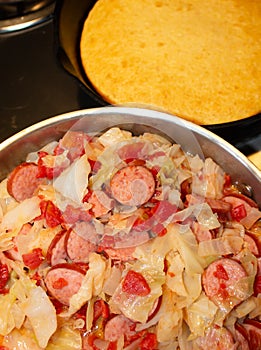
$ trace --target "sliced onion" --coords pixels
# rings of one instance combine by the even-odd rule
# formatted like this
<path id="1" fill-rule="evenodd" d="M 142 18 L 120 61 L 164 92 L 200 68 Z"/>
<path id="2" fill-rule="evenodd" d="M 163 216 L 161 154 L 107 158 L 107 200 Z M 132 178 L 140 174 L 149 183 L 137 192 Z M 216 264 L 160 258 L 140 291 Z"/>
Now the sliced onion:
<path id="1" fill-rule="evenodd" d="M 217 256 L 231 254 L 237 254 L 242 249 L 244 242 L 243 238 L 235 236 L 225 236 L 223 237 L 210 240 L 204 241 L 199 242 L 198 253 L 199 256 Z"/>
<path id="2" fill-rule="evenodd" d="M 250 229 L 261 217 L 261 210 L 260 212 L 257 208 L 251 207 L 250 208 L 247 212 L 247 216 L 240 220 L 240 223 L 246 227 L 246 229 Z"/>
<path id="3" fill-rule="evenodd" d="M 2 232 L 10 230 L 20 230 L 23 225 L 31 221 L 35 218 L 41 214 L 39 206 L 40 202 L 40 199 L 36 196 L 34 196 L 30 198 L 23 201 L 16 206 L 5 214 L 2 221 L 0 225 L 0 231 Z"/>
<path id="4" fill-rule="evenodd" d="M 56 330 L 57 328 L 56 310 L 55 309 L 49 298 L 41 287 L 37 287 L 32 289 L 30 294 L 28 298 L 21 306 L 23 310 L 29 319 L 40 347 L 45 348 L 47 345 L 50 338 Z"/>
<path id="5" fill-rule="evenodd" d="M 117 288 L 121 280 L 122 272 L 116 265 L 112 266 L 110 275 L 104 282 L 103 288 L 103 292 L 111 296 L 113 295 Z"/>

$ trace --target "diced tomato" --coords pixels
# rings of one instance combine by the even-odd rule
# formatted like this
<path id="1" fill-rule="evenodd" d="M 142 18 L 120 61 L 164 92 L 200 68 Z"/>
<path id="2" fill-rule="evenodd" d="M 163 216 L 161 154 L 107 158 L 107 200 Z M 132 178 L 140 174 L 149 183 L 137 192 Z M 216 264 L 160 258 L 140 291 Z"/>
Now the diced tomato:
<path id="1" fill-rule="evenodd" d="M 147 330 L 143 330 L 139 332 L 135 332 L 136 323 L 133 324 L 133 329 L 130 329 L 134 332 L 124 337 L 126 338 L 124 343 L 125 347 L 129 346 L 132 343 L 138 339 L 142 339 L 145 335 L 147 332 Z"/>
<path id="2" fill-rule="evenodd" d="M 4 346 L 1 346 L 0 344 L 0 350 L 8 350 L 10 349 Z"/>
<path id="3" fill-rule="evenodd" d="M 232 180 L 231 181 L 231 176 L 227 174 L 225 174 L 224 179 L 224 185 L 223 187 L 225 191 L 227 188 L 231 188 Z"/>
<path id="4" fill-rule="evenodd" d="M 41 285 L 41 277 L 38 272 L 35 272 L 33 276 L 32 275 L 31 279 L 36 281 L 36 285 L 39 286 Z"/>
<path id="5" fill-rule="evenodd" d="M 154 235 L 163 236 L 167 232 L 165 228 L 164 223 L 171 215 L 177 211 L 177 207 L 168 201 L 164 200 L 165 201 L 156 201 L 155 206 L 149 209 L 144 209 L 142 217 L 137 218 L 133 225 L 133 229 L 138 232 L 147 231 L 151 230 Z"/>
<path id="6" fill-rule="evenodd" d="M 49 179 L 52 179 L 53 177 L 53 168 L 47 168 L 44 164 L 43 158 L 49 154 L 46 152 L 41 151 L 39 152 L 38 153 L 39 158 L 38 161 L 38 173 L 37 177 L 39 178 L 43 178 L 45 177 Z"/>
<path id="7" fill-rule="evenodd" d="M 83 203 L 88 202 L 91 197 L 92 197 L 93 191 L 89 189 L 87 193 L 85 195 L 82 200 Z"/>
<path id="8" fill-rule="evenodd" d="M 246 217 L 247 214 L 246 209 L 244 205 L 245 204 L 241 204 L 237 206 L 232 208 L 231 210 L 231 214 L 232 218 L 233 219 L 237 221 L 239 221 Z"/>
<path id="9" fill-rule="evenodd" d="M 100 350 L 95 346 L 94 341 L 97 339 L 99 338 L 94 334 L 92 333 L 88 335 L 88 345 L 92 348 L 90 349 L 96 350 Z"/>
<path id="10" fill-rule="evenodd" d="M 221 282 L 219 286 L 218 293 L 217 292 L 218 296 L 219 296 L 224 300 L 228 299 L 229 297 L 229 295 L 226 284 Z"/>
<path id="11" fill-rule="evenodd" d="M 117 341 L 113 342 L 110 342 L 107 348 L 107 350 L 117 350 Z"/>
<path id="12" fill-rule="evenodd" d="M 108 318 L 110 313 L 109 311 L 109 307 L 107 303 L 104 300 L 101 299 L 97 300 L 96 300 L 94 304 L 94 314 L 93 318 L 95 322 L 99 317 L 103 317 L 101 318 L 106 319 Z"/>
<path id="13" fill-rule="evenodd" d="M 32 250 L 32 252 L 25 254 L 22 255 L 22 258 L 25 265 L 26 266 L 31 269 L 33 270 L 37 268 L 40 265 L 44 258 L 42 253 L 42 249 L 40 248 L 36 248 Z"/>
<path id="14" fill-rule="evenodd" d="M 52 287 L 55 289 L 61 289 L 67 286 L 68 285 L 68 281 L 61 277 L 62 278 L 59 278 L 52 283 Z"/>
<path id="15" fill-rule="evenodd" d="M 39 151 L 38 154 L 39 157 L 37 165 L 38 165 L 38 172 L 37 177 L 40 178 L 45 178 L 52 179 L 60 175 L 64 168 L 63 166 L 56 166 L 52 167 L 46 166 L 45 162 L 44 164 L 44 159 L 48 154 L 48 153 L 43 151 Z"/>
<path id="16" fill-rule="evenodd" d="M 143 276 L 143 275 L 133 270 L 129 270 L 127 274 L 124 279 L 122 286 L 122 290 L 127 293 L 130 294 L 142 296 L 145 296 L 149 294 L 151 290 L 146 280 Z"/>
<path id="17" fill-rule="evenodd" d="M 77 319 L 81 319 L 85 321 L 86 320 L 87 304 L 83 305 L 85 306 L 82 306 L 80 310 L 75 313 L 74 317 Z"/>
<path id="18" fill-rule="evenodd" d="M 156 350 L 157 348 L 157 339 L 155 334 L 153 333 L 147 333 L 143 339 L 142 340 L 140 344 L 140 349 L 143 350 Z"/>
<path id="19" fill-rule="evenodd" d="M 5 264 L 0 263 L 0 294 L 6 294 L 7 291 L 5 287 L 9 279 L 9 273 L 7 265 Z"/>
<path id="20" fill-rule="evenodd" d="M 56 207 L 52 201 L 48 200 L 46 201 L 44 200 L 40 202 L 40 206 L 41 214 L 39 217 L 35 218 L 35 220 L 45 218 L 46 222 L 49 227 L 53 228 L 64 222 L 61 211 L 60 211 L 58 207 Z"/>
<path id="21" fill-rule="evenodd" d="M 54 155 L 59 155 L 61 154 L 66 150 L 63 148 L 58 144 L 55 148 L 53 152 Z"/>
<path id="22" fill-rule="evenodd" d="M 55 298 L 51 298 L 51 301 L 54 307 L 55 307 L 56 313 L 57 315 L 63 312 L 65 307 L 64 304 L 63 304 L 56 299 Z"/>
<path id="23" fill-rule="evenodd" d="M 97 160 L 95 160 L 88 158 L 88 161 L 90 165 L 91 169 L 93 173 L 97 173 L 101 167 L 101 162 Z"/>
<path id="24" fill-rule="evenodd" d="M 229 280 L 229 279 L 228 275 L 226 271 L 222 265 L 223 264 L 218 264 L 216 267 L 216 271 L 214 272 L 214 276 L 219 279 L 222 280 L 222 279 L 225 280 Z"/>

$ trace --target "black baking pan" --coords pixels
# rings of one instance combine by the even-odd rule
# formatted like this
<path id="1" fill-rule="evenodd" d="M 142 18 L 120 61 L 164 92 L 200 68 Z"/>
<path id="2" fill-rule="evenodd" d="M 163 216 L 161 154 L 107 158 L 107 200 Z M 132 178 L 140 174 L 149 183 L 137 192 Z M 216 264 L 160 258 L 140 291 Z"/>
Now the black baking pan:
<path id="1" fill-rule="evenodd" d="M 79 81 L 81 87 L 90 97 L 96 101 L 99 106 L 105 106 L 110 104 L 104 100 L 94 88 L 85 73 L 81 64 L 80 51 L 80 38 L 84 22 L 87 17 L 89 12 L 97 0 L 57 0 L 54 15 L 55 39 L 55 44 L 57 52 L 57 58 L 59 62 L 66 71 Z M 243 141 L 245 141 L 257 135 L 261 134 L 261 114 L 259 114 L 233 122 L 208 125 L 203 125 L 204 127 L 220 136 L 233 144 Z"/>

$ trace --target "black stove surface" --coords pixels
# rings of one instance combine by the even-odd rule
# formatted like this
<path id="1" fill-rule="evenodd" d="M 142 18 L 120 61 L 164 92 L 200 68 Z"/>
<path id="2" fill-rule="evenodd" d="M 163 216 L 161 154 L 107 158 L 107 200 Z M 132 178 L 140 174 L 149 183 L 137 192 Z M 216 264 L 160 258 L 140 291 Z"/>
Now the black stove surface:
<path id="1" fill-rule="evenodd" d="M 82 90 L 78 82 L 66 73 L 59 64 L 56 57 L 53 34 L 53 21 L 50 20 L 40 25 L 18 32 L 4 34 L 0 34 L 0 74 L 1 78 L 0 109 L 0 142 L 13 134 L 38 121 L 60 114 L 74 110 L 93 107 L 98 107 L 97 103 L 87 96 Z"/>
<path id="2" fill-rule="evenodd" d="M 41 24 L 28 29 L 11 33 L 0 34 L 0 79 L 1 83 L 0 102 L 0 142 L 21 130 L 41 120 L 63 113 L 86 108 L 99 107 L 99 103 L 84 93 L 78 81 L 73 78 L 60 66 L 56 57 L 54 42 L 54 30 L 53 17 Z M 239 150 L 248 155 L 257 151 L 261 150 L 261 135 L 258 135 L 251 139 L 246 138 L 235 145 Z"/>

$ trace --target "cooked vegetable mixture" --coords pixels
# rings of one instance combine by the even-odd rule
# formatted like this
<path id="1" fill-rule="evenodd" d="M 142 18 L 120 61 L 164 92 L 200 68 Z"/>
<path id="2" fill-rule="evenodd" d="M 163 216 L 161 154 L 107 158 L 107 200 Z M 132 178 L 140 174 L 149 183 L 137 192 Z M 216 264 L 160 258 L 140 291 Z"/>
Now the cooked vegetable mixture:
<path id="1" fill-rule="evenodd" d="M 26 161 L 18 166 L 0 183 L 0 350 L 72 350 L 76 349 L 93 350 L 157 350 L 210 349 L 233 350 L 261 349 L 261 213 L 254 200 L 241 193 L 228 174 L 210 158 L 202 159 L 197 155 L 186 154 L 178 144 L 172 144 L 160 135 L 148 133 L 137 136 L 115 127 L 98 136 L 70 130 L 59 141 L 50 143 L 37 152 L 28 154 Z"/>

